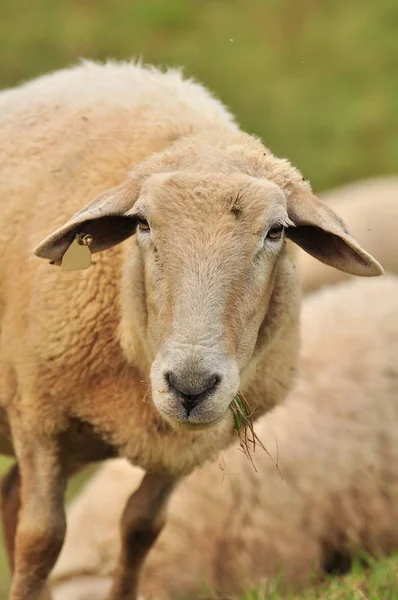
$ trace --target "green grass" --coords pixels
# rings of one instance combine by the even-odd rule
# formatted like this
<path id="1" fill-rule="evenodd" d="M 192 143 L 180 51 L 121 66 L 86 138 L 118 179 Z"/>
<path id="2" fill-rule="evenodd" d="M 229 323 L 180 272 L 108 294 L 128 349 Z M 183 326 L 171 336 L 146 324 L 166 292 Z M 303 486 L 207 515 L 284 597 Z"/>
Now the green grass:
<path id="1" fill-rule="evenodd" d="M 0 87 L 7 87 L 50 70 L 67 66 L 82 57 L 97 59 L 143 57 L 144 61 L 172 65 L 183 65 L 187 74 L 195 76 L 215 91 L 237 116 L 243 128 L 261 136 L 276 154 L 289 157 L 312 182 L 317 191 L 357 178 L 398 172 L 398 0 L 57 0 L 0 0 Z M 387 583 L 398 571 L 398 561 L 393 560 L 373 566 L 369 572 L 334 581 L 326 590 L 313 591 L 301 598 L 393 600 L 397 597 L 396 592 L 389 591 Z M 0 598 L 4 597 L 8 582 L 4 559 L 0 555 Z M 74 480 L 69 493 L 74 494 L 82 477 Z M 0 462 L 1 473 L 9 462 Z"/>
<path id="2" fill-rule="evenodd" d="M 398 556 L 378 561 L 371 561 L 370 567 L 366 569 L 357 562 L 349 575 L 342 577 L 330 577 L 324 583 L 312 587 L 301 594 L 286 594 L 282 596 L 276 591 L 267 592 L 257 590 L 246 595 L 243 600 L 398 600 Z"/>

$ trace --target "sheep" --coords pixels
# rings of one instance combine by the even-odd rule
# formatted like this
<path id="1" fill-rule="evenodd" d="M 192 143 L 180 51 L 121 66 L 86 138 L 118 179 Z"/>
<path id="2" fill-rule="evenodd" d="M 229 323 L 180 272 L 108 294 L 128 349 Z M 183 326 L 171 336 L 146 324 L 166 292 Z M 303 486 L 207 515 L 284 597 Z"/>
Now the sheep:
<path id="1" fill-rule="evenodd" d="M 2 451 L 15 454 L 18 466 L 3 481 L 2 505 L 13 574 L 9 600 L 35 600 L 46 592 L 46 583 L 65 537 L 64 489 L 68 475 L 87 462 L 122 455 L 147 472 L 139 489 L 127 503 L 121 523 L 122 549 L 110 596 L 113 600 L 135 597 L 141 564 L 164 524 L 168 500 L 179 480 L 234 440 L 234 422 L 231 406 L 240 387 L 245 390 L 256 417 L 283 401 L 294 380 L 298 353 L 300 293 L 294 262 L 294 243 L 332 266 L 360 276 L 381 276 L 383 267 L 356 242 L 341 219 L 312 194 L 310 183 L 286 160 L 277 158 L 255 137 L 241 131 L 230 112 L 200 84 L 184 78 L 179 70 L 165 71 L 132 63 L 109 62 L 103 65 L 89 61 L 39 77 L 0 94 L 0 179 L 3 199 L 0 241 L 1 312 L 0 397 Z"/>
<path id="2" fill-rule="evenodd" d="M 271 582 L 283 571 L 282 583 L 298 591 L 314 577 L 321 578 L 323 573 L 347 569 L 355 552 L 362 548 L 372 552 L 388 552 L 398 546 L 398 314 L 398 278 L 387 274 L 381 281 L 353 280 L 320 290 L 305 299 L 302 315 L 303 333 L 299 377 L 287 400 L 256 422 L 256 432 L 276 461 L 278 444 L 278 469 L 264 452 L 255 453 L 256 474 L 248 465 L 246 457 L 233 447 L 189 476 L 176 491 L 170 503 L 168 522 L 149 556 L 143 573 L 142 590 L 144 598 L 198 597 L 205 583 L 226 598 Z M 54 571 L 52 583 L 54 600 L 102 600 L 109 585 L 108 579 L 115 567 L 120 542 L 115 530 L 124 502 L 142 478 L 142 470 L 132 467 L 122 458 L 105 463 L 69 507 L 66 542 Z"/>
<path id="3" fill-rule="evenodd" d="M 394 228 L 398 218 L 398 175 L 393 175 L 360 180 L 343 185 L 319 194 L 319 198 L 336 211 L 350 226 L 351 231 L 360 242 L 366 246 L 367 250 L 381 262 L 386 271 L 394 274 L 398 274 L 398 241 Z M 314 291 L 320 287 L 350 278 L 351 276 L 319 262 L 298 248 L 297 260 L 302 286 L 302 290 L 304 294 Z"/>

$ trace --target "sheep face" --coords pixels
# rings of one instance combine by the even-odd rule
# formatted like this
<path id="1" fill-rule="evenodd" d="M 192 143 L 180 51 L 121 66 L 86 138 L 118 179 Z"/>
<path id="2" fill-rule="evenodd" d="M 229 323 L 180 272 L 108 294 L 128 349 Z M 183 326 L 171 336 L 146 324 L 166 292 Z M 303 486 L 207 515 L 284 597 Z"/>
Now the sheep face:
<path id="1" fill-rule="evenodd" d="M 238 389 L 241 375 L 244 371 L 245 383 L 260 353 L 271 343 L 289 315 L 296 315 L 297 283 L 291 281 L 291 253 L 287 251 L 288 237 L 318 259 L 345 272 L 365 276 L 380 275 L 383 271 L 380 265 L 358 245 L 338 216 L 311 193 L 310 187 L 287 162 L 273 157 L 258 141 L 246 136 L 242 141 L 211 146 L 206 138 L 202 144 L 177 141 L 172 149 L 150 156 L 133 169 L 125 181 L 95 199 L 39 245 L 34 254 L 58 264 L 77 233 L 92 235 L 91 251 L 95 253 L 111 247 L 136 233 L 134 240 L 126 249 L 121 299 L 122 307 L 121 330 L 134 331 L 133 351 L 130 358 L 126 343 L 122 345 L 126 356 L 150 371 L 153 401 L 161 414 L 173 424 L 191 427 L 205 427 L 222 422 Z M 145 356 L 144 361 L 138 355 L 137 346 Z"/>
<path id="2" fill-rule="evenodd" d="M 284 229 L 290 222 L 286 209 L 286 199 L 281 189 L 271 182 L 240 175 L 224 176 L 218 173 L 199 174 L 175 172 L 151 177 L 144 185 L 133 212 L 138 224 L 136 237 L 144 272 L 148 340 L 153 360 L 151 374 L 153 400 L 159 411 L 171 421 L 193 426 L 213 424 L 223 418 L 239 387 L 239 375 L 252 357 L 260 326 L 264 319 L 272 292 L 274 271 L 284 247 Z"/>

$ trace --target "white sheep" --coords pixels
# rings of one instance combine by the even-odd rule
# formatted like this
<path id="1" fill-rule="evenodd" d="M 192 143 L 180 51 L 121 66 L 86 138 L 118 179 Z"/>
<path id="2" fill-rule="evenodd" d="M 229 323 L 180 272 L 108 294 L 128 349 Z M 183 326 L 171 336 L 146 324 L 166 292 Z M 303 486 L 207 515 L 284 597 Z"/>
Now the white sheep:
<path id="1" fill-rule="evenodd" d="M 386 272 L 398 274 L 398 238 L 395 229 L 398 218 L 398 176 L 391 175 L 360 180 L 334 188 L 319 194 L 319 198 L 327 204 L 348 223 L 353 234 L 383 266 Z M 350 278 L 349 274 L 339 271 L 319 262 L 307 253 L 298 248 L 297 258 L 303 293 L 309 293 L 323 286 Z"/>
<path id="2" fill-rule="evenodd" d="M 357 275 L 381 275 L 382 267 L 356 243 L 339 217 L 311 193 L 310 185 L 288 161 L 277 158 L 257 139 L 241 132 L 226 108 L 199 84 L 183 79 L 179 71 L 164 72 L 129 63 L 96 64 L 89 62 L 41 77 L 0 94 L 0 185 L 2 193 L 0 280 L 1 349 L 0 360 L 1 451 L 15 453 L 19 471 L 13 470 L 2 485 L 3 511 L 13 577 L 9 600 L 38 600 L 61 548 L 65 534 L 64 493 L 67 475 L 86 462 L 121 455 L 148 472 L 137 492 L 127 503 L 122 522 L 122 551 L 111 595 L 114 600 L 135 596 L 141 563 L 164 523 L 166 503 L 178 480 L 233 441 L 234 423 L 230 409 L 239 387 L 245 390 L 256 417 L 283 401 L 293 382 L 298 352 L 300 294 L 294 267 L 292 240 L 328 264 Z M 22 504 L 17 522 L 18 497 Z"/>
<path id="3" fill-rule="evenodd" d="M 298 590 L 314 576 L 319 577 L 336 569 L 345 570 L 358 550 L 389 552 L 398 546 L 398 277 L 386 276 L 381 281 L 355 280 L 321 290 L 305 300 L 302 313 L 303 335 L 299 378 L 287 401 L 256 422 L 257 434 L 278 463 L 280 474 L 266 454 L 259 449 L 255 454 L 256 473 L 251 469 L 245 456 L 233 446 L 214 461 L 191 474 L 176 491 L 170 503 L 168 522 L 149 556 L 143 572 L 142 591 L 145 598 L 197 597 L 206 583 L 226 598 L 271 582 L 282 572 L 284 585 Z M 66 543 L 54 571 L 53 588 L 54 600 L 101 600 L 109 586 L 109 577 L 115 567 L 120 544 L 117 527 L 125 500 L 139 484 L 143 472 L 120 459 L 106 462 L 69 507 Z"/>

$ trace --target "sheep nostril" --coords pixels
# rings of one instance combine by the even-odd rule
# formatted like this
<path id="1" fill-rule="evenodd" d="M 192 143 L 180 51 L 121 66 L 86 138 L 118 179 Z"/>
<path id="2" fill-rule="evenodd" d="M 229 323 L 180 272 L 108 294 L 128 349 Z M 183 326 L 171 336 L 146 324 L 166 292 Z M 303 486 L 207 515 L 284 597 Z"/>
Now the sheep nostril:
<path id="1" fill-rule="evenodd" d="M 200 373 L 191 373 L 189 379 L 182 376 L 178 376 L 174 373 L 170 371 L 165 374 L 165 378 L 170 390 L 174 392 L 181 399 L 181 403 L 188 416 L 194 408 L 208 398 L 217 388 L 221 380 L 221 376 L 217 374 L 210 374 L 206 372 Z"/>

